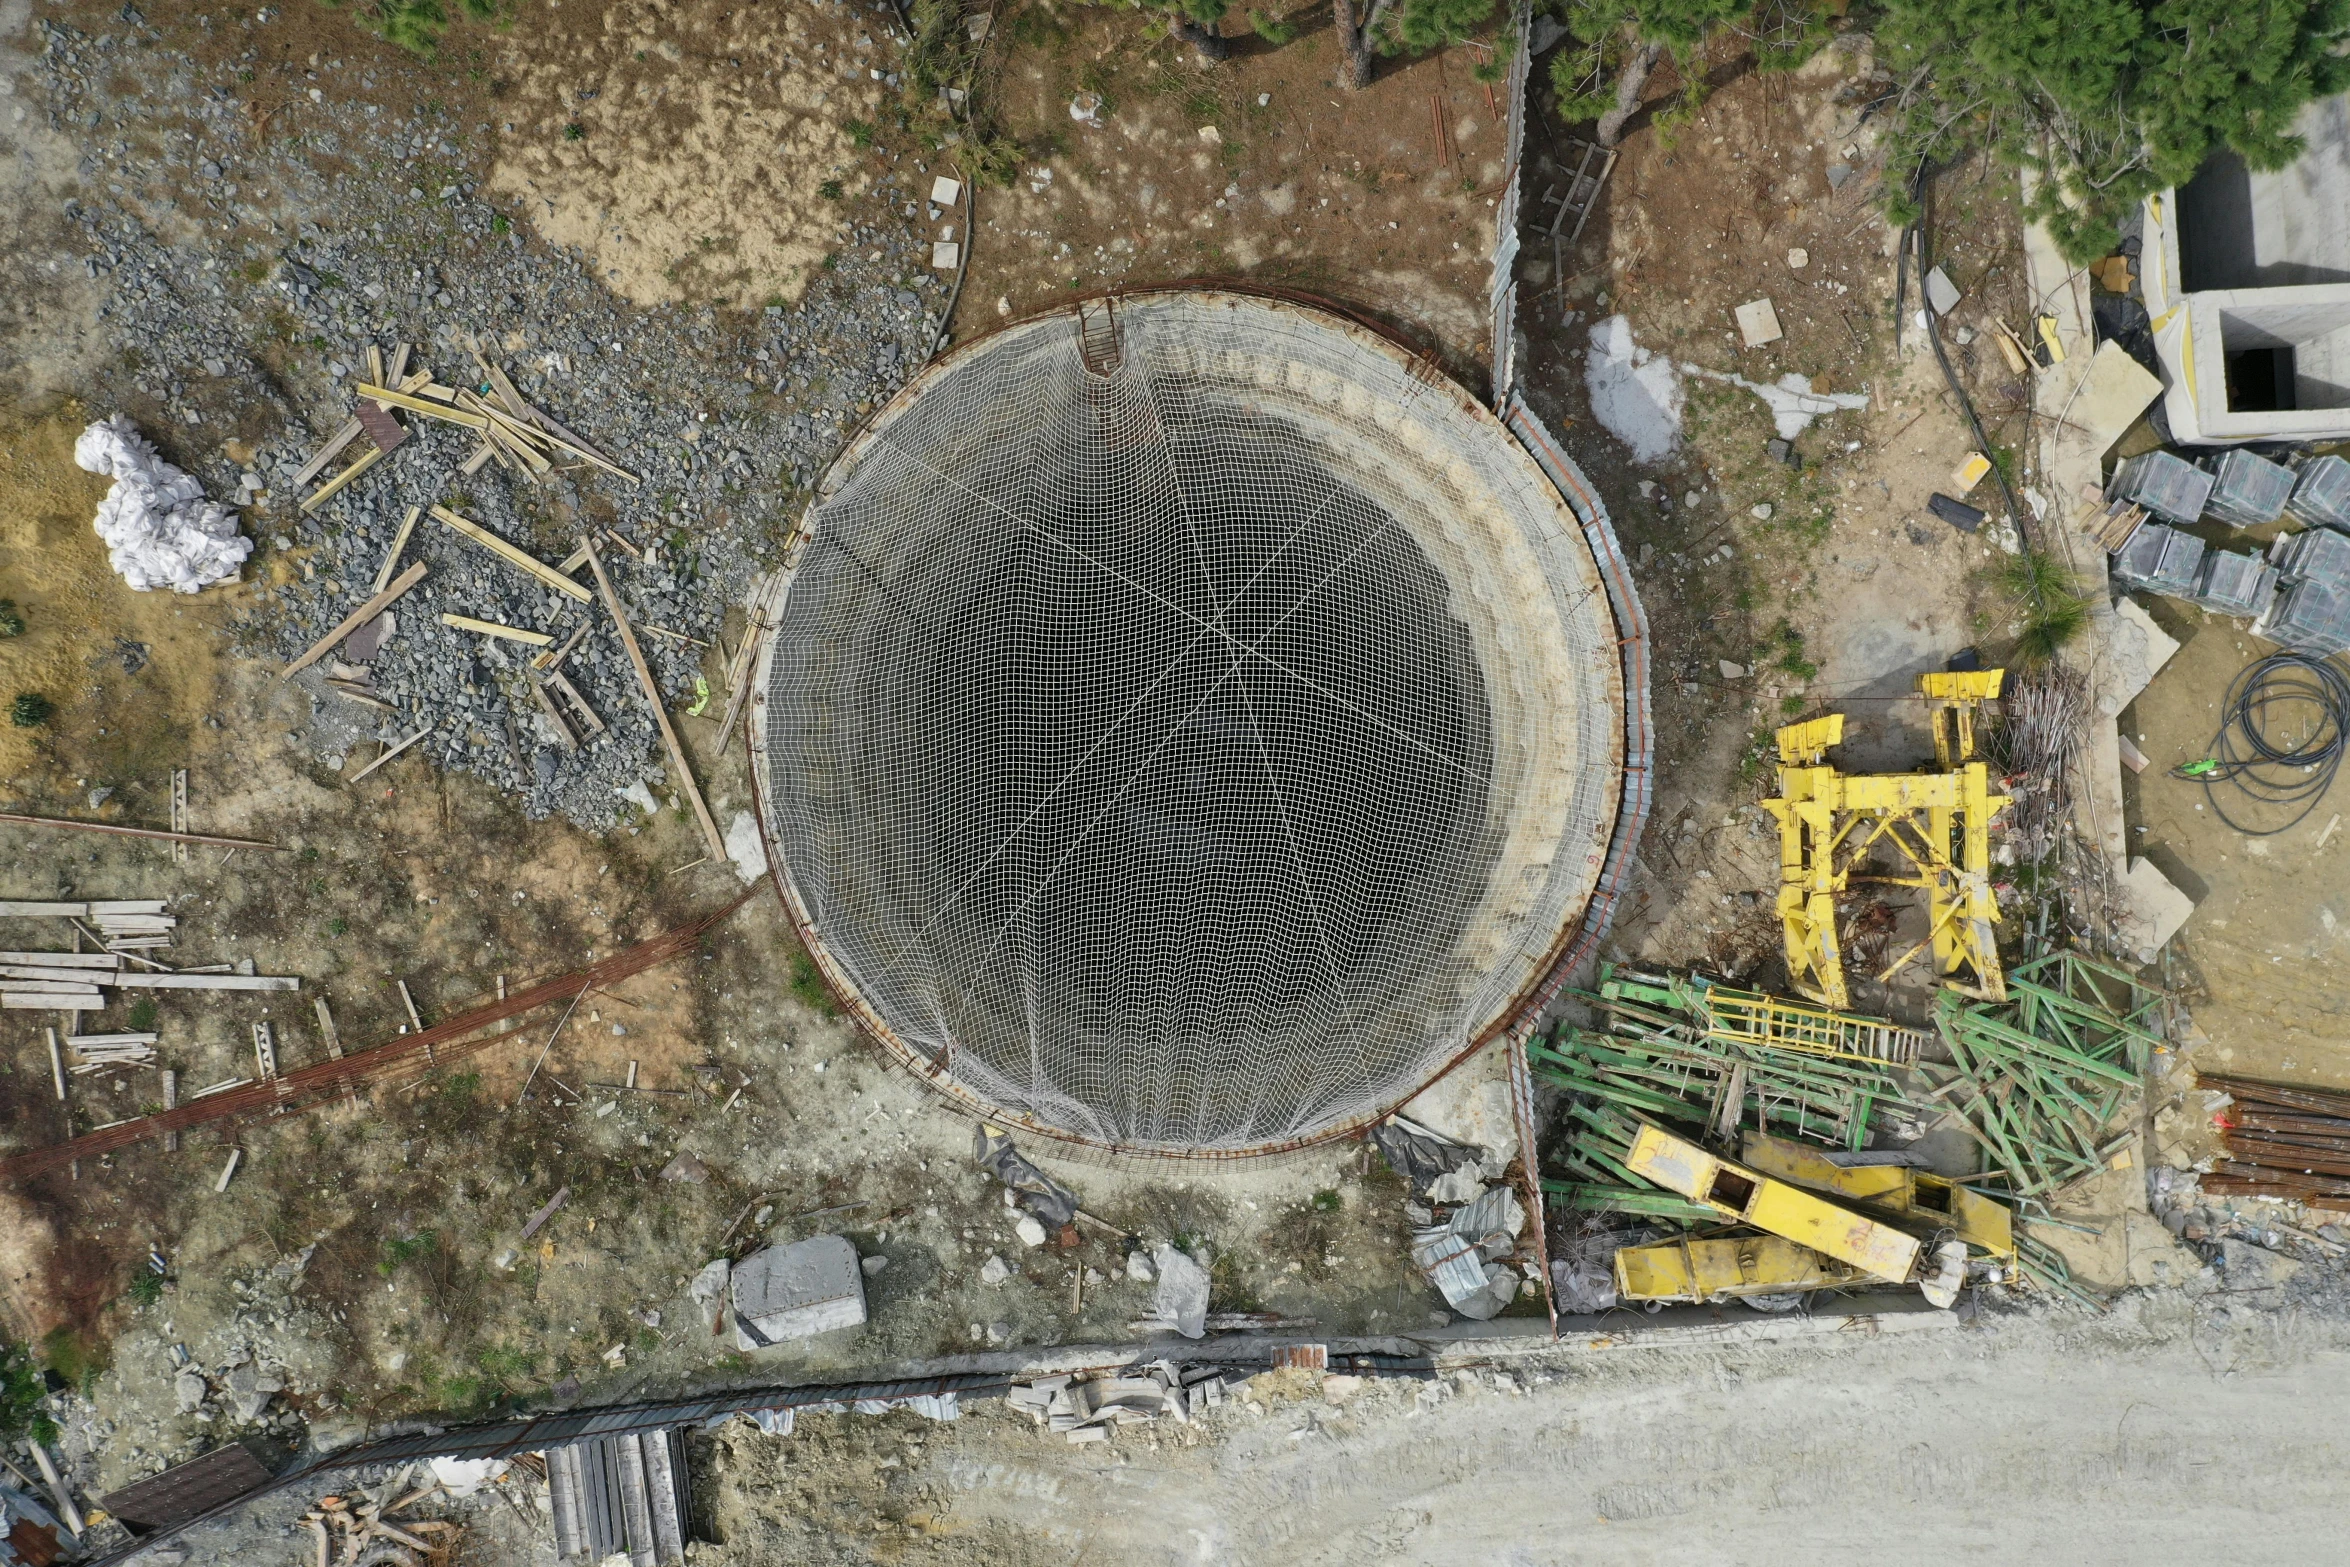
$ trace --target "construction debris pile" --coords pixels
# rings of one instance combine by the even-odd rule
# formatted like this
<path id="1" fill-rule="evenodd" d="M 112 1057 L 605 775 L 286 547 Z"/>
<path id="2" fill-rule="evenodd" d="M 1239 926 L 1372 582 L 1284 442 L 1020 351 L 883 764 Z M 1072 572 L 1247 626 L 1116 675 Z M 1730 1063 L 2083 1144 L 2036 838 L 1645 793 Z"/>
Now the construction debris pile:
<path id="1" fill-rule="evenodd" d="M 2019 1232 L 2072 1181 L 2127 1161 L 2144 1050 L 2156 1037 L 2146 1019 L 2159 1001 L 2121 972 L 2066 950 L 2023 962 L 2008 977 L 2012 1000 L 1994 1004 L 1943 992 L 1932 1037 L 1879 1020 L 1715 984 L 1702 977 L 1606 973 L 1592 1001 L 1608 1019 L 1604 1031 L 1565 1026 L 1528 1050 L 1536 1076 L 1564 1090 L 1571 1133 L 1548 1148 L 1555 1173 L 1542 1184 L 1570 1210 L 1630 1216 L 1638 1225 L 1613 1243 L 1612 1281 L 1593 1280 L 1575 1245 L 1560 1249 L 1572 1306 L 1743 1298 L 1766 1306 L 1791 1304 L 1809 1289 L 1915 1282 L 1935 1304 L 1950 1305 L 1961 1281 L 2035 1284 L 2076 1294 L 2057 1254 Z M 1957 1124 L 1981 1150 L 1981 1174 L 1938 1176 L 1912 1145 L 1943 1124 Z"/>
<path id="2" fill-rule="evenodd" d="M 2304 653 L 2329 654 L 2350 650 L 2350 461 L 2338 455 L 2314 456 L 2292 468 L 2241 448 L 2230 448 L 2198 465 L 2168 450 L 2149 451 L 2120 463 L 2100 509 L 2092 507 L 2082 524 L 2111 554 L 2113 578 L 2124 587 L 2185 599 L 2216 613 L 2251 619 L 2253 633 Z M 2249 529 L 2289 522 L 2307 531 L 2280 532 L 2264 553 L 2215 550 L 2186 528 L 2204 522 Z"/>
<path id="3" fill-rule="evenodd" d="M 520 795 L 533 817 L 562 812 L 592 827 L 609 827 L 628 800 L 651 812 L 663 771 L 648 755 L 658 744 L 679 768 L 665 703 L 692 693 L 691 715 L 716 724 L 740 709 L 711 692 L 701 659 L 715 647 L 726 604 L 745 591 L 751 562 L 700 527 L 690 531 L 636 520 L 553 524 L 551 515 L 578 515 L 566 502 L 531 503 L 526 492 L 575 474 L 610 479 L 634 495 L 639 477 L 537 404 L 509 372 L 475 350 L 466 385 L 443 384 L 401 344 L 387 357 L 373 344 L 350 374 L 355 413 L 292 475 L 303 513 L 322 526 L 321 553 L 305 566 L 326 588 L 314 614 L 293 613 L 276 632 L 291 677 L 324 660 L 311 686 L 322 710 L 311 742 L 337 766 L 370 734 L 384 747 L 352 781 L 412 746 Z M 725 648 L 718 674 L 742 689 L 749 646 Z M 691 795 L 690 785 L 672 773 L 662 792 Z M 522 490 L 485 480 L 493 465 Z"/>
<path id="4" fill-rule="evenodd" d="M 386 1567 L 438 1567 L 448 1562 L 463 1532 L 458 1525 L 444 1520 L 408 1518 L 395 1522 L 394 1517 L 441 1491 L 436 1480 L 395 1495 L 396 1486 L 402 1482 L 362 1490 L 354 1499 L 334 1494 L 322 1497 L 302 1518 L 313 1539 L 316 1567 L 354 1567 L 363 1560 Z"/>
<path id="5" fill-rule="evenodd" d="M 2228 1157 L 2198 1183 L 2206 1194 L 2274 1198 L 2328 1211 L 2350 1212 L 2350 1094 L 2199 1073 L 2201 1088 L 2226 1096 L 2214 1115 Z"/>
<path id="6" fill-rule="evenodd" d="M 1412 1258 L 1452 1311 L 1476 1320 L 1490 1320 L 1513 1302 L 1523 1279 L 1540 1282 L 1534 1263 L 1521 1257 L 1519 1238 L 1528 1217 L 1515 1192 L 1504 1181 L 1506 1161 L 1397 1115 L 1373 1127 L 1368 1135 L 1395 1172 L 1409 1182 L 1414 1197 L 1404 1210 L 1412 1226 Z"/>
<path id="7" fill-rule="evenodd" d="M 1116 1426 L 1151 1422 L 1163 1418 L 1187 1424 L 1222 1403 L 1226 1390 L 1222 1369 L 1215 1367 L 1179 1367 L 1162 1359 L 1131 1373 L 1059 1374 L 1015 1383 L 1006 1397 L 1011 1408 L 1029 1415 L 1036 1425 L 1065 1435 L 1071 1445 L 1107 1441 Z"/>

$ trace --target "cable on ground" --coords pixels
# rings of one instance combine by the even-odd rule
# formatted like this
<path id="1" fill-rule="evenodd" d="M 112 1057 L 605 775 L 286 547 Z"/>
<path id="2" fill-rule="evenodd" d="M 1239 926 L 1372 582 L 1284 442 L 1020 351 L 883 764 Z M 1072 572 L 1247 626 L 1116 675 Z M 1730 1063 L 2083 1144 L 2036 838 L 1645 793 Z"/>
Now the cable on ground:
<path id="1" fill-rule="evenodd" d="M 2350 673 L 2332 659 L 2288 650 L 2265 657 L 2237 674 L 2222 705 L 2220 727 L 2203 758 L 2171 770 L 2172 777 L 2202 782 L 2214 813 L 2227 825 L 2246 837 L 2270 837 L 2296 826 L 2309 815 L 2331 787 L 2350 739 Z M 2223 784 L 2267 811 L 2293 810 L 2291 817 L 2273 826 L 2249 827 L 2227 812 Z"/>

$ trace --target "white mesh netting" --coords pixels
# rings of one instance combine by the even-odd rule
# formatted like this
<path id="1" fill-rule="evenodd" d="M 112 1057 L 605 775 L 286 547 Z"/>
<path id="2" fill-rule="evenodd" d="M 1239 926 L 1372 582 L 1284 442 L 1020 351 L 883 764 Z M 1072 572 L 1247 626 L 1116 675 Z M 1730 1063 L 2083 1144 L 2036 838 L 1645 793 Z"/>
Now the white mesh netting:
<path id="1" fill-rule="evenodd" d="M 1168 293 L 1049 319 L 1014 327 L 940 361 L 876 418 L 829 474 L 790 572 L 774 591 L 754 734 L 764 812 L 788 891 L 830 976 L 955 1090 L 1011 1117 L 1120 1147 L 1235 1151 L 1314 1136 L 1396 1104 L 1512 1008 L 1584 906 L 1613 823 L 1622 766 L 1621 681 L 1609 606 L 1579 526 L 1542 474 L 1484 409 L 1371 333 L 1300 305 L 1225 294 Z"/>

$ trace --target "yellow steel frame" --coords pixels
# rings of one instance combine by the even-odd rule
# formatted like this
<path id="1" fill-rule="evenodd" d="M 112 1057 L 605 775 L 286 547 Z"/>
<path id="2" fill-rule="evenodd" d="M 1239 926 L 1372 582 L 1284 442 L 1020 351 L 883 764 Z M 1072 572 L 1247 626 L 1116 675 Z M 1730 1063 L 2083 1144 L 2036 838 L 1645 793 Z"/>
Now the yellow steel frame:
<path id="1" fill-rule="evenodd" d="M 1850 1198 L 1913 1229 L 1923 1224 L 1931 1233 L 1946 1229 L 1978 1250 L 2005 1261 L 2015 1257 L 2012 1213 L 2005 1206 L 1933 1173 L 1904 1166 L 1882 1165 L 1841 1166 L 1811 1145 L 1748 1130 L 1743 1136 L 1739 1152 L 1745 1164 L 1763 1173 L 1836 1196 Z"/>
<path id="2" fill-rule="evenodd" d="M 1929 901 L 1929 934 L 1876 977 L 1888 980 L 1930 947 L 1937 980 L 1960 993 L 1996 1002 L 2007 994 L 1993 930 L 1999 916 L 1989 877 L 1988 823 L 2009 799 L 1991 792 L 1987 765 L 1973 757 L 1973 708 L 2000 688 L 2003 670 L 1920 677 L 1921 692 L 1934 704 L 1937 755 L 1947 763 L 1939 774 L 1843 775 L 1825 761 L 1826 751 L 1843 739 L 1843 716 L 1833 715 L 1778 730 L 1780 794 L 1762 802 L 1781 828 L 1781 878 L 1777 899 L 1791 980 L 1799 993 L 1835 1009 L 1852 1003 L 1835 930 L 1837 897 L 1856 879 L 1921 888 Z M 1853 872 L 1881 842 L 1898 849 L 1915 869 L 1915 875 L 1856 878 Z"/>
<path id="3" fill-rule="evenodd" d="M 1867 1280 L 1864 1272 L 1780 1237 L 1762 1234 L 1700 1240 L 1686 1238 L 1644 1246 L 1618 1248 L 1612 1260 L 1618 1296 L 1629 1301 L 1706 1301 L 1844 1286 Z"/>
<path id="4" fill-rule="evenodd" d="M 1702 1147 L 1643 1123 L 1624 1162 L 1632 1173 L 1737 1220 L 1890 1282 L 1907 1282 L 1922 1250 L 1918 1239 L 1894 1227 L 1826 1201 L 1790 1183 L 1716 1157 Z"/>

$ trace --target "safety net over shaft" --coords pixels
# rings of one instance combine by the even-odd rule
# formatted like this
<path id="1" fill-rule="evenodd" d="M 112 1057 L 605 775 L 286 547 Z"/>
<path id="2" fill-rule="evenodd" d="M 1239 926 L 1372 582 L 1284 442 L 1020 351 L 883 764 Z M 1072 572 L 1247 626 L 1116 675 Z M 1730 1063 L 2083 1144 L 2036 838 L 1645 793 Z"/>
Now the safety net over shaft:
<path id="1" fill-rule="evenodd" d="M 883 412 L 829 474 L 791 571 L 775 590 L 757 736 L 765 821 L 816 958 L 897 1047 L 970 1099 L 1010 1117 L 1124 1148 L 1244 1150 L 1322 1133 L 1396 1104 L 1509 1010 L 1542 973 L 1591 891 L 1614 816 L 1623 758 L 1622 695 L 1609 603 L 1575 517 L 1508 434 L 1460 390 L 1372 332 L 1289 302 L 1193 291 L 1135 297 L 1011 328 L 940 361 Z"/>

